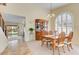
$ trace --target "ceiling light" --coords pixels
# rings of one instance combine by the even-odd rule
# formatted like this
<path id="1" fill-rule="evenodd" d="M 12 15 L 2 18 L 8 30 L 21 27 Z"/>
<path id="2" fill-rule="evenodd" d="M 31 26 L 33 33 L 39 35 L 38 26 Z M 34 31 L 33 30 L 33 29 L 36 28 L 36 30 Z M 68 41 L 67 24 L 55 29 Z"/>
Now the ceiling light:
<path id="1" fill-rule="evenodd" d="M 52 3 L 50 3 L 50 9 L 49 13 L 47 17 L 51 17 L 49 18 L 54 17 L 55 17 L 55 15 L 52 11 Z"/>

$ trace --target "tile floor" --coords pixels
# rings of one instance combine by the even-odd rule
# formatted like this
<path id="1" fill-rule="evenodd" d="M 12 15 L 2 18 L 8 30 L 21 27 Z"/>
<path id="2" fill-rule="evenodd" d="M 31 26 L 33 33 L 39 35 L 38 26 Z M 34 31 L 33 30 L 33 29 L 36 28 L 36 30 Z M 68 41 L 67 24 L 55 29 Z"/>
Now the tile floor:
<path id="1" fill-rule="evenodd" d="M 29 48 L 32 52 L 32 55 L 53 55 L 53 50 L 51 50 L 45 46 L 45 45 L 41 47 L 41 42 L 39 41 L 30 41 L 32 42 L 27 42 L 27 44 Z M 72 50 L 69 52 L 67 48 L 66 46 L 65 48 L 65 52 L 67 53 L 63 53 L 63 51 L 60 47 L 60 54 L 63 55 L 79 55 L 79 46 L 77 45 L 73 45 L 73 50 Z M 58 55 L 58 50 L 55 50 L 55 55 Z"/>
<path id="2" fill-rule="evenodd" d="M 26 55 L 31 54 L 31 52 L 26 43 L 27 42 L 22 42 L 21 40 L 21 42 L 17 40 L 11 40 L 13 41 L 9 41 L 9 45 L 8 46 L 2 54 L 3 55 Z"/>
<path id="3" fill-rule="evenodd" d="M 9 41 L 9 45 L 8 46 L 2 54 L 3 55 L 53 55 L 53 51 L 48 48 L 44 45 L 45 46 L 41 46 L 41 42 L 39 41 L 31 41 L 27 42 L 15 40 L 11 40 L 13 41 Z M 79 45 L 73 45 L 73 47 L 74 49 L 69 52 L 65 46 L 65 52 L 67 53 L 63 53 L 63 51 L 60 47 L 60 54 L 63 55 L 79 55 Z M 58 55 L 58 50 L 55 50 L 55 55 Z"/>

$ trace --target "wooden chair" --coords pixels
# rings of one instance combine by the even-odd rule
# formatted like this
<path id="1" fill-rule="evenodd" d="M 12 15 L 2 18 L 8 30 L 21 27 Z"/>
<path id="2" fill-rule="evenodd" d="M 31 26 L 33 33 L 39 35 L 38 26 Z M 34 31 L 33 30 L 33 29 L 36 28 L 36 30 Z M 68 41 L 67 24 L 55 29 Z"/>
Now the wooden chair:
<path id="1" fill-rule="evenodd" d="M 47 37 L 45 37 L 41 36 L 41 40 L 42 38 L 41 42 L 42 42 L 41 46 L 45 45 L 44 44 L 45 42 L 48 48 L 48 44 L 52 41 Z M 51 35 L 52 32 L 51 31 L 49 32 L 43 32 L 43 35 Z"/>
<path id="2" fill-rule="evenodd" d="M 72 46 L 72 44 L 73 32 L 70 32 L 67 38 L 67 42 L 65 44 L 67 45 L 68 51 L 70 51 L 69 46 L 72 50 L 73 49 Z"/>
<path id="3" fill-rule="evenodd" d="M 53 40 L 55 41 L 52 41 L 53 53 L 54 54 L 55 49 L 58 48 L 58 52 L 60 56 L 60 52 L 59 48 L 62 47 L 63 49 L 64 54 L 65 53 L 64 48 L 64 44 L 65 36 L 64 32 L 62 32 L 57 36 L 59 37 Z"/>

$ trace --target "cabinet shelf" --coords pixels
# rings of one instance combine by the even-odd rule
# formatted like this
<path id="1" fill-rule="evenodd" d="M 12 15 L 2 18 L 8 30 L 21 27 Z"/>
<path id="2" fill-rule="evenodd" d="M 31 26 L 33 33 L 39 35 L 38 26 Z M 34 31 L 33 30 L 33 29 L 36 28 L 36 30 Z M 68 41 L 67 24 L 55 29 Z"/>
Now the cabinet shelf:
<path id="1" fill-rule="evenodd" d="M 41 40 L 41 34 L 42 36 L 44 32 L 47 31 L 48 31 L 48 21 L 47 20 L 39 19 L 35 19 L 35 28 L 36 40 Z"/>

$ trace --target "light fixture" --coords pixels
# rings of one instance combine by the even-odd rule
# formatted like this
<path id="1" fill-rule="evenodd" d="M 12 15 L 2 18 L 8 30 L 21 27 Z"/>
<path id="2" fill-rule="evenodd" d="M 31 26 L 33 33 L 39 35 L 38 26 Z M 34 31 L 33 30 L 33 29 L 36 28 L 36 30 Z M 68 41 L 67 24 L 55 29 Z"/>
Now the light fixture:
<path id="1" fill-rule="evenodd" d="M 50 3 L 50 9 L 49 13 L 47 17 L 51 17 L 50 18 L 55 16 L 55 15 L 52 11 L 52 3 Z"/>

